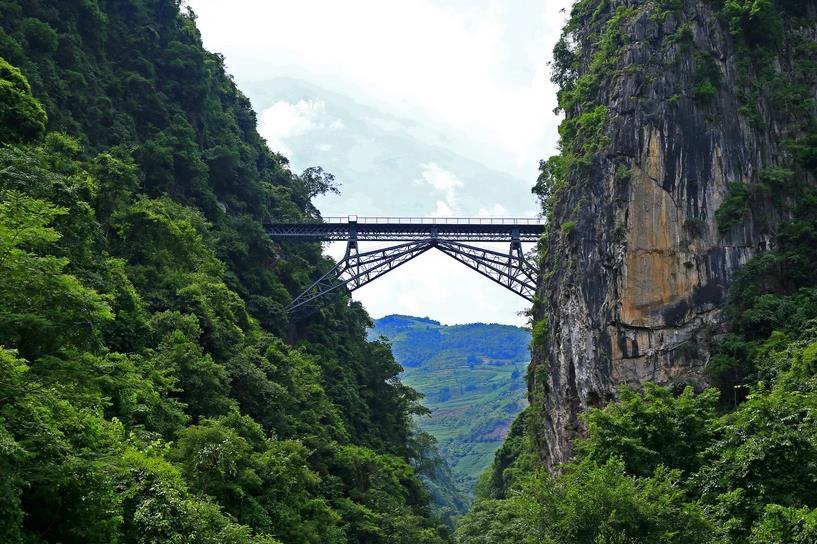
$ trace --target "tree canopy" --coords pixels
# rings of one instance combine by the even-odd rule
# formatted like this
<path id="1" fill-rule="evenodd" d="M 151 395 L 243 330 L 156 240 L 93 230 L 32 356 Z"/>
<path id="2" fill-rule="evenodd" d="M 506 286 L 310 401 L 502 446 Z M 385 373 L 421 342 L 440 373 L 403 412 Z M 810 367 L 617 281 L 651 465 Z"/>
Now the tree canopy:
<path id="1" fill-rule="evenodd" d="M 417 473 L 429 442 L 416 435 L 411 415 L 419 410 L 418 395 L 398 380 L 399 368 L 385 344 L 367 341 L 368 315 L 344 293 L 337 293 L 307 319 L 291 319 L 283 310 L 294 295 L 333 264 L 316 244 L 276 244 L 266 237 L 262 223 L 319 216 L 310 198 L 338 187 L 332 175 L 317 167 L 295 176 L 284 157 L 271 153 L 256 131 L 256 114 L 224 70 L 222 58 L 203 49 L 194 16 L 173 0 L 38 2 L 0 0 L 0 326 L 0 541 L 12 543 L 388 543 L 447 542 L 447 531 L 432 515 Z"/>

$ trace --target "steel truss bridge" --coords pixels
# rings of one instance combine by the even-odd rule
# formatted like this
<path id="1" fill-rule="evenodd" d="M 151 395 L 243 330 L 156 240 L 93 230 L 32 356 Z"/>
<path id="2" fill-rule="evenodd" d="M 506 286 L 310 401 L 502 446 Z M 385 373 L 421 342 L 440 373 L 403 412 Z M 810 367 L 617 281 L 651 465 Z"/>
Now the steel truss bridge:
<path id="1" fill-rule="evenodd" d="M 537 269 L 523 254 L 521 242 L 536 242 L 544 231 L 544 219 L 532 219 L 363 217 L 325 217 L 319 222 L 266 224 L 266 232 L 271 238 L 310 241 L 343 241 L 347 243 L 344 257 L 329 271 L 316 280 L 290 303 L 286 310 L 292 312 L 314 302 L 323 295 L 344 287 L 353 291 L 433 248 L 437 249 L 529 301 L 533 300 L 536 287 Z M 507 253 L 475 246 L 465 242 L 507 242 L 510 246 Z M 360 253 L 358 243 L 364 241 L 393 242 L 387 247 Z"/>

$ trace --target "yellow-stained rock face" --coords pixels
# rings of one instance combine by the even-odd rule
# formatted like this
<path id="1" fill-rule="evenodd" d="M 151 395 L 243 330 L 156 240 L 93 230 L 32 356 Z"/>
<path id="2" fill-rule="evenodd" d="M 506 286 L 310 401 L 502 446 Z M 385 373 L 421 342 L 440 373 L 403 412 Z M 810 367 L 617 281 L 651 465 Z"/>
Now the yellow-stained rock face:
<path id="1" fill-rule="evenodd" d="M 643 169 L 637 165 L 632 168 L 627 227 L 627 250 L 622 278 L 621 301 L 621 321 L 627 325 L 643 327 L 661 326 L 665 324 L 661 310 L 690 296 L 699 279 L 696 267 L 691 265 L 693 256 L 688 253 L 682 245 L 684 239 L 683 226 L 686 215 L 677 206 L 672 197 L 660 184 L 665 174 L 663 167 L 664 163 L 659 134 L 653 131 L 647 133 L 648 144 Z"/>

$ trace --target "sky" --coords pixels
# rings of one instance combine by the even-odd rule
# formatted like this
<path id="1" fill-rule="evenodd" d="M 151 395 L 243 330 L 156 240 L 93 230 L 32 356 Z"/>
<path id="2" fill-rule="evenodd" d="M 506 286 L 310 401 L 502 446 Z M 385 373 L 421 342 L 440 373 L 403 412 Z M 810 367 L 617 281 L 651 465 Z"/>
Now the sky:
<path id="1" fill-rule="evenodd" d="M 258 113 L 259 131 L 272 149 L 286 155 L 295 174 L 311 166 L 322 166 L 341 182 L 341 194 L 321 197 L 315 202 L 324 216 L 500 217 L 535 217 L 540 209 L 530 190 L 537 178 L 539 161 L 556 153 L 558 118 L 555 113 L 555 89 L 549 80 L 548 62 L 571 0 L 353 0 L 342 2 L 327 0 L 187 0 L 196 15 L 206 48 L 224 55 L 227 68 Z M 490 322 L 522 325 L 528 302 L 442 254 L 432 250 L 352 293 L 375 318 L 396 313 L 432 318 L 447 324 Z M 336 258 L 343 254 L 343 244 L 329 244 L 325 250 Z M 369 243 L 362 250 L 383 246 Z"/>

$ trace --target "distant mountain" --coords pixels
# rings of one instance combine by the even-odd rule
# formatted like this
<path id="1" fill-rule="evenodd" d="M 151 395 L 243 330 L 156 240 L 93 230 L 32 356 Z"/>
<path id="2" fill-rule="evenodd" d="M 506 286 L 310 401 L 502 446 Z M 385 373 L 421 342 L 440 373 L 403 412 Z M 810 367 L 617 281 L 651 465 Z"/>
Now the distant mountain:
<path id="1" fill-rule="evenodd" d="M 437 438 L 440 448 L 462 489 L 470 494 L 478 477 L 492 462 L 494 453 L 502 443 L 516 414 L 526 406 L 525 372 L 529 359 L 530 332 L 524 329 L 506 325 L 477 323 L 464 325 L 447 326 L 431 319 L 398 315 L 392 315 L 377 320 L 369 333 L 370 338 L 386 337 L 391 343 L 394 356 L 405 369 L 402 380 L 426 396 L 423 402 L 433 413 L 419 421 L 421 428 Z"/>

